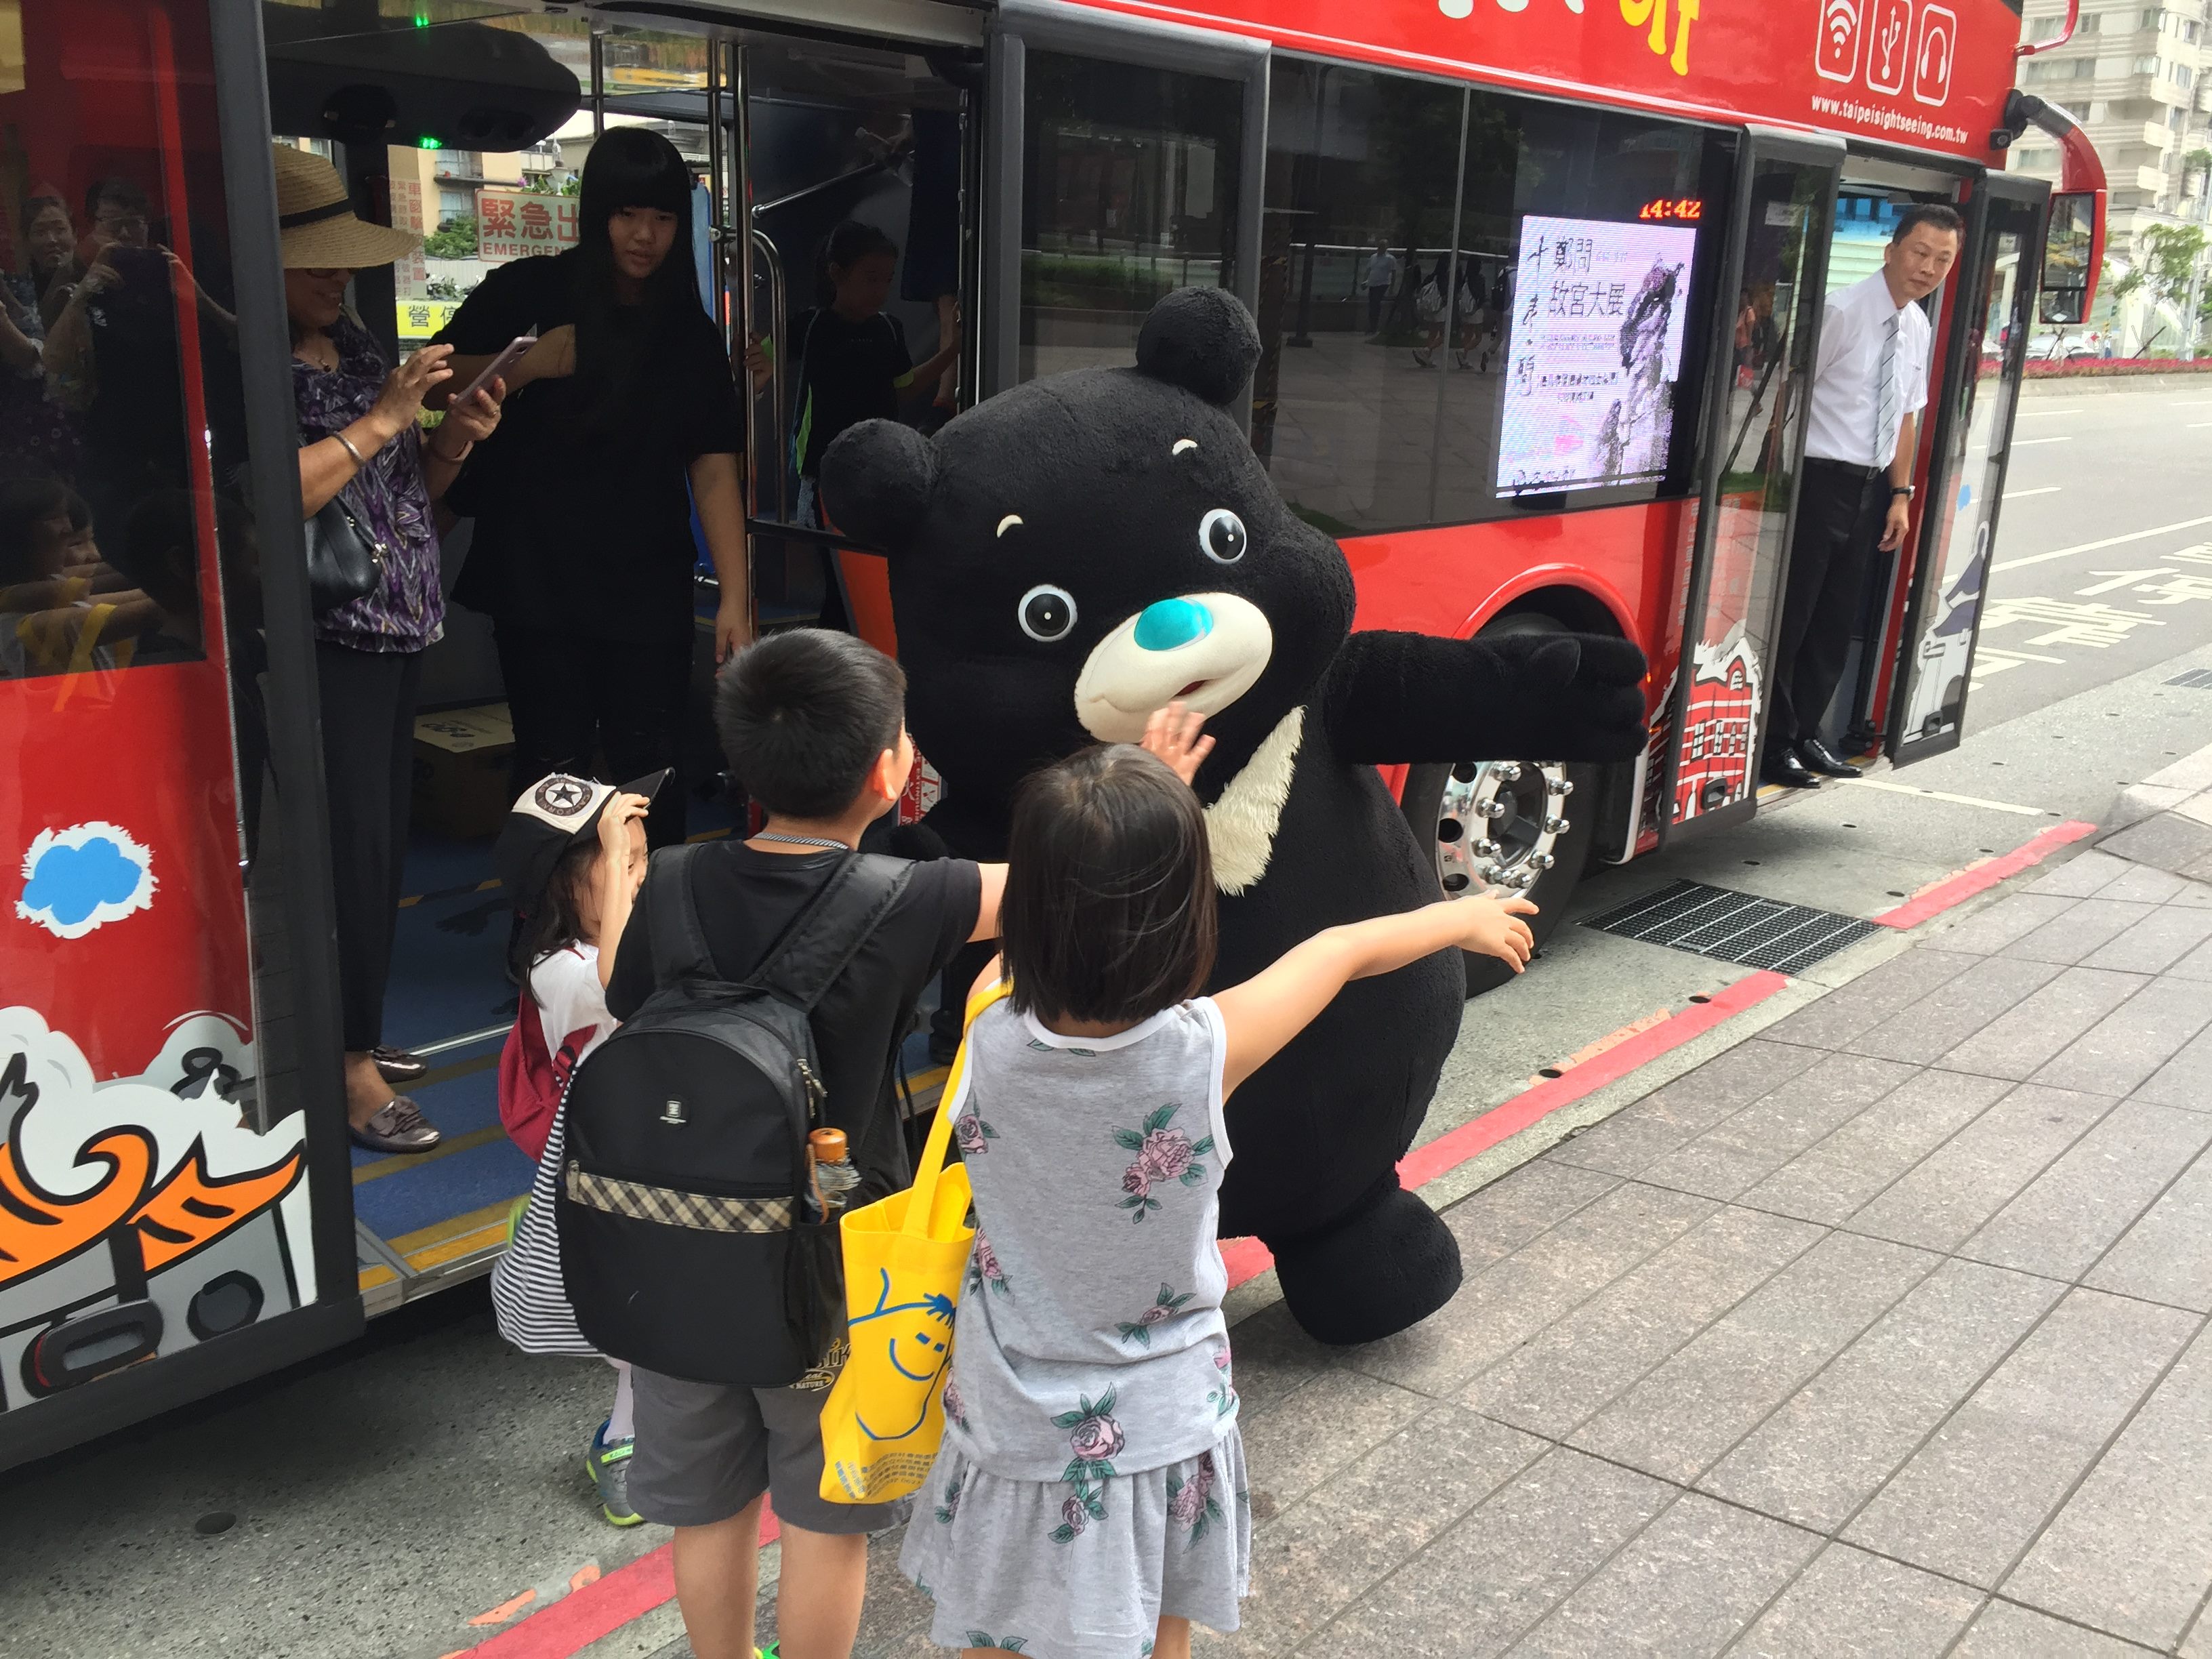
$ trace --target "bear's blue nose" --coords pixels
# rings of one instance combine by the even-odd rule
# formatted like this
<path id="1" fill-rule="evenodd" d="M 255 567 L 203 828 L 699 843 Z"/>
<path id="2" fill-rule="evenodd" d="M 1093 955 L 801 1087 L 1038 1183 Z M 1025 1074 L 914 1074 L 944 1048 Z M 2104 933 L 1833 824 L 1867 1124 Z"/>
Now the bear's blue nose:
<path id="1" fill-rule="evenodd" d="M 1146 607 L 1138 618 L 1133 635 L 1135 644 L 1147 651 L 1168 651 L 1185 646 L 1210 634 L 1213 623 L 1210 611 L 1198 601 L 1176 598 L 1159 600 Z"/>

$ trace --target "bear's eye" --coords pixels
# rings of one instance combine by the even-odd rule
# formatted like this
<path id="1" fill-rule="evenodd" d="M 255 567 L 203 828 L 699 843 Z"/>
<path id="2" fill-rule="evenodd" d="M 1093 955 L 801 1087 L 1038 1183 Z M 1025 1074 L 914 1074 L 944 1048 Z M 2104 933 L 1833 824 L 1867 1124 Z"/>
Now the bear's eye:
<path id="1" fill-rule="evenodd" d="M 1073 596 L 1061 588 L 1042 584 L 1028 591 L 1018 604 L 1018 620 L 1024 632 L 1037 641 L 1049 644 L 1065 638 L 1073 628 L 1077 616 L 1077 605 Z"/>
<path id="2" fill-rule="evenodd" d="M 1199 541 L 1201 550 L 1212 560 L 1224 564 L 1236 562 L 1245 555 L 1248 541 L 1245 527 L 1237 514 L 1228 509 L 1216 508 L 1205 514 L 1199 527 Z"/>

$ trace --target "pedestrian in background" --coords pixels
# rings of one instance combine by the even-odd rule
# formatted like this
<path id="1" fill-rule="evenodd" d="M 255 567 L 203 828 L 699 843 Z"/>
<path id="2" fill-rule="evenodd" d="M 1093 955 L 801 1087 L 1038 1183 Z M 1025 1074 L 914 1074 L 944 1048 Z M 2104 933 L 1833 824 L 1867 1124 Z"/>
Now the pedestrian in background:
<path id="1" fill-rule="evenodd" d="M 1365 292 L 1367 305 L 1367 333 L 1371 337 L 1381 331 L 1384 307 L 1401 271 L 1400 261 L 1389 250 L 1385 240 L 1378 238 L 1372 252 L 1363 263 L 1359 283 Z"/>

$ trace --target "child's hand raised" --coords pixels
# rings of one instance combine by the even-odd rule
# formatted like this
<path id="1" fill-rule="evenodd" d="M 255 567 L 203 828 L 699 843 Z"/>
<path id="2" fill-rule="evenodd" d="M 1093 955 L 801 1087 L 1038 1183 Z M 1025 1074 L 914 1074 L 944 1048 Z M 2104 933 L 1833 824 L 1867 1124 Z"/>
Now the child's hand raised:
<path id="1" fill-rule="evenodd" d="M 1526 897 L 1486 895 L 1444 902 L 1444 908 L 1457 915 L 1462 927 L 1461 948 L 1505 962 L 1516 975 L 1523 971 L 1534 951 L 1533 933 L 1523 917 L 1538 914 L 1539 907 Z"/>
<path id="2" fill-rule="evenodd" d="M 627 869 L 635 848 L 643 842 L 642 821 L 650 811 L 651 803 L 646 796 L 632 793 L 617 793 L 607 802 L 598 820 L 598 836 L 602 851 L 617 869 Z"/>
<path id="3" fill-rule="evenodd" d="M 1186 785 L 1191 784 L 1200 766 L 1214 748 L 1214 738 L 1199 735 L 1206 716 L 1191 711 L 1182 701 L 1177 699 L 1149 716 L 1140 745 L 1164 761 Z"/>

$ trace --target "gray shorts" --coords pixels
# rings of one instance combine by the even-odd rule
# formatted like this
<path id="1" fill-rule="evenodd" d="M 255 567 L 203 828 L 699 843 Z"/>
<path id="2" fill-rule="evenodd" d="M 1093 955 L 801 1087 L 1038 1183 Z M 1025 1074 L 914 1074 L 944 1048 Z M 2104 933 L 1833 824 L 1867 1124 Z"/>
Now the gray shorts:
<path id="1" fill-rule="evenodd" d="M 872 1506 L 829 1503 L 818 1495 L 824 1462 L 819 1422 L 827 1389 L 760 1389 L 690 1382 L 634 1367 L 635 1442 L 629 1468 L 629 1498 L 635 1511 L 648 1521 L 674 1526 L 708 1526 L 735 1516 L 766 1492 L 778 1519 L 808 1531 L 830 1534 L 868 1534 L 889 1528 L 906 1520 L 911 1500 Z"/>

